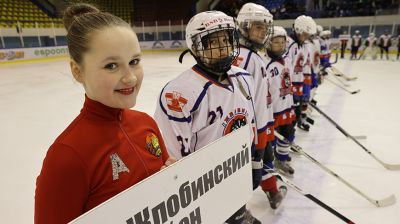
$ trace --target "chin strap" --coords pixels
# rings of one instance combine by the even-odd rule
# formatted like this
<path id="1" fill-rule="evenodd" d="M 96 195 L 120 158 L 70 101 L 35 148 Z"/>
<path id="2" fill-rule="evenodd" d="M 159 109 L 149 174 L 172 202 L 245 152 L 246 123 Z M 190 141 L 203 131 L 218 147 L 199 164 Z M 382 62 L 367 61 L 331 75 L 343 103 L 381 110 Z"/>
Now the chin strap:
<path id="1" fill-rule="evenodd" d="M 184 50 L 180 55 L 179 57 L 179 61 L 182 65 L 183 58 L 186 53 L 190 52 L 191 53 L 190 49 L 188 49 Z"/>

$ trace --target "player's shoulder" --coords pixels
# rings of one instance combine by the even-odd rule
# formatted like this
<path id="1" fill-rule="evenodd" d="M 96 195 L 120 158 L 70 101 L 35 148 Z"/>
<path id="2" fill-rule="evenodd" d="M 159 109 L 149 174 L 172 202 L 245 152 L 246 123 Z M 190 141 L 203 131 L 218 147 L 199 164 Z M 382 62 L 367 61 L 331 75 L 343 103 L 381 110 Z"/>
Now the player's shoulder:
<path id="1" fill-rule="evenodd" d="M 172 80 L 167 83 L 163 89 L 163 91 L 178 91 L 182 93 L 186 93 L 186 95 L 195 94 L 196 94 L 197 91 L 201 91 L 206 83 L 208 82 L 208 80 L 202 77 L 202 72 L 198 70 L 194 67 L 193 67 L 189 69 L 188 69 L 183 72 L 178 76 Z"/>
<path id="2" fill-rule="evenodd" d="M 230 70 L 228 71 L 228 75 L 231 76 L 231 75 L 238 76 L 250 76 L 249 72 L 244 69 L 243 68 L 232 65 Z"/>

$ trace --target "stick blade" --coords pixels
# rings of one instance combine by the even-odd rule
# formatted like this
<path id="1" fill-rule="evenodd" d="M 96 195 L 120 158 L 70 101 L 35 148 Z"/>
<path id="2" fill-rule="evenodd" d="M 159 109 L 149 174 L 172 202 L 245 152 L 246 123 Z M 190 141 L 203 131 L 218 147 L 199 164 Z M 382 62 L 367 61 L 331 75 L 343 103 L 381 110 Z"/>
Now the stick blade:
<path id="1" fill-rule="evenodd" d="M 357 136 L 353 136 L 353 138 L 360 140 L 364 140 L 368 138 L 367 137 L 366 135 L 361 135 Z"/>
<path id="2" fill-rule="evenodd" d="M 354 81 L 359 77 L 348 77 L 344 79 L 348 80 L 346 81 Z"/>
<path id="3" fill-rule="evenodd" d="M 379 200 L 375 201 L 376 206 L 379 207 L 386 207 L 392 205 L 396 203 L 396 198 L 394 194 L 391 195 L 386 198 Z"/>
<path id="4" fill-rule="evenodd" d="M 359 88 L 358 90 L 352 91 L 351 94 L 356 94 L 360 92 L 361 90 Z"/>
<path id="5" fill-rule="evenodd" d="M 384 163 L 383 165 L 386 169 L 391 170 L 400 170 L 400 164 L 390 164 Z"/>

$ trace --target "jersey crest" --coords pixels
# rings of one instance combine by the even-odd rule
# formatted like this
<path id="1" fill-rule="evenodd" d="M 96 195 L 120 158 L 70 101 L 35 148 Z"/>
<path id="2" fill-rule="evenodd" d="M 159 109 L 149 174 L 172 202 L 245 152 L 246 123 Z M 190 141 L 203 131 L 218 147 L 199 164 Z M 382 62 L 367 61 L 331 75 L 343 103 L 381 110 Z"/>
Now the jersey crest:
<path id="1" fill-rule="evenodd" d="M 223 124 L 222 124 L 224 127 L 224 135 L 228 134 L 235 130 L 239 129 L 241 127 L 245 126 L 247 123 L 247 119 L 248 113 L 246 109 L 244 108 L 237 108 L 232 112 L 228 113 L 228 114 L 224 120 Z"/>
<path id="2" fill-rule="evenodd" d="M 146 136 L 146 147 L 149 152 L 153 155 L 157 157 L 160 157 L 162 153 L 159 143 L 159 141 L 156 135 L 152 133 L 151 133 Z"/>
<path id="3" fill-rule="evenodd" d="M 301 73 L 303 69 L 303 67 L 304 57 L 302 53 L 300 53 L 296 61 L 294 68 L 294 72 L 297 73 Z"/>
<path id="4" fill-rule="evenodd" d="M 188 100 L 183 97 L 181 93 L 174 91 L 171 93 L 165 93 L 165 96 L 168 108 L 173 111 L 179 112 L 183 112 L 182 111 L 183 106 L 187 104 Z"/>
<path id="5" fill-rule="evenodd" d="M 282 71 L 282 78 L 280 92 L 280 97 L 283 97 L 289 94 L 292 94 L 291 83 L 289 70 L 288 68 L 284 68 Z"/>

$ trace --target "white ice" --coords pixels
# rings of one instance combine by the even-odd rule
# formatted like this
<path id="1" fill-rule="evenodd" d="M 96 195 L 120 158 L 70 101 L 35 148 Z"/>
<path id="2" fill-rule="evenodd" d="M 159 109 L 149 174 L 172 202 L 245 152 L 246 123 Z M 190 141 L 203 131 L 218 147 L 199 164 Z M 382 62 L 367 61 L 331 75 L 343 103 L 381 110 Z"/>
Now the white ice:
<path id="1" fill-rule="evenodd" d="M 82 106 L 84 92 L 82 87 L 71 78 L 67 59 L 48 62 L 27 63 L 12 65 L 0 65 L 0 153 L 2 158 L 0 164 L 0 215 L 1 223 L 33 223 L 35 181 L 40 171 L 45 153 L 54 140 L 78 114 Z M 313 195 L 337 211 L 356 223 L 369 224 L 383 223 L 392 224 L 400 224 L 400 171 L 390 171 L 385 169 L 360 147 L 343 135 L 321 115 L 313 110 L 312 117 L 316 123 L 308 134 L 298 129 L 296 141 L 309 154 L 371 198 L 380 199 L 395 194 L 399 201 L 390 207 L 377 208 L 372 204 L 304 157 L 293 155 L 292 165 L 296 171 L 292 181 L 305 192 Z M 352 95 L 326 81 L 320 88 L 317 95 L 318 107 L 330 116 L 349 133 L 355 135 L 366 135 L 368 139 L 359 141 L 384 162 L 396 164 L 400 164 L 400 146 L 396 139 L 400 138 L 399 101 L 400 63 L 389 61 L 356 61 L 340 60 L 336 66 L 350 76 L 357 76 L 358 80 L 349 82 L 351 90 L 361 89 L 360 93 Z M 338 218 L 297 192 L 289 188 L 288 195 L 278 211 L 273 211 L 269 206 L 267 198 L 261 190 L 257 189 L 248 205 L 254 215 L 266 224 L 273 223 L 319 224 L 344 223 Z M 153 115 L 160 90 L 166 83 L 192 64 L 193 60 L 187 54 L 182 65 L 178 63 L 178 53 L 145 53 L 143 61 L 145 76 L 136 109 Z"/>

